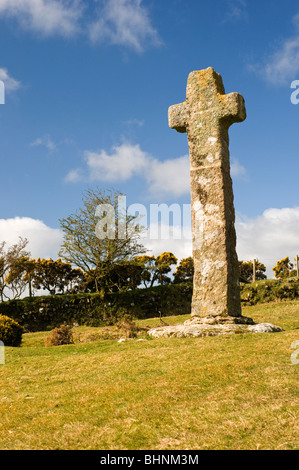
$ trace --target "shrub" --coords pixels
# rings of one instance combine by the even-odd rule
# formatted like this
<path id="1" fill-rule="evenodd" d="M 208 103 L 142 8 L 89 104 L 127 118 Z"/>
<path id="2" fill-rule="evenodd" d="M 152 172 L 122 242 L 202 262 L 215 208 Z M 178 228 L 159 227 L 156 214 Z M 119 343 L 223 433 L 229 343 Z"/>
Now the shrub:
<path id="1" fill-rule="evenodd" d="M 127 317 L 120 321 L 116 324 L 117 328 L 123 333 L 126 338 L 136 338 L 138 333 L 139 329 L 135 323 L 134 321 Z"/>
<path id="2" fill-rule="evenodd" d="M 72 327 L 66 324 L 63 324 L 58 327 L 52 330 L 49 336 L 46 338 L 45 343 L 46 346 L 55 346 L 72 344 L 74 343 L 73 338 Z"/>
<path id="3" fill-rule="evenodd" d="M 0 339 L 4 344 L 6 346 L 18 347 L 21 345 L 22 339 L 23 327 L 19 325 L 16 321 L 4 315 L 0 315 Z"/>
<path id="4" fill-rule="evenodd" d="M 120 333 L 128 339 L 132 339 L 137 337 L 139 333 L 149 331 L 147 330 L 151 328 L 149 327 L 140 327 L 134 322 L 133 318 L 129 315 L 125 315 L 121 320 L 116 323 L 116 327 L 117 327 Z"/>

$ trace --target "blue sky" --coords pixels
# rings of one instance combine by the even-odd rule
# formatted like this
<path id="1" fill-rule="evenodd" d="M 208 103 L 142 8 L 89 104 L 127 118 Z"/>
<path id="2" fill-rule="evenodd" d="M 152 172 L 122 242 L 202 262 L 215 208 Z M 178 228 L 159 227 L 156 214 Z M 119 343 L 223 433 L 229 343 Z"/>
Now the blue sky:
<path id="1" fill-rule="evenodd" d="M 245 122 L 233 125 L 230 130 L 230 149 L 237 221 L 238 251 L 240 259 L 260 258 L 270 269 L 278 258 L 299 254 L 298 142 L 299 106 L 291 103 L 291 83 L 299 78 L 299 4 L 294 0 L 283 1 L 229 0 L 161 0 L 0 0 L 0 78 L 6 86 L 5 105 L 0 105 L 0 148 L 1 162 L 0 185 L 0 238 L 12 244 L 18 235 L 28 236 L 32 256 L 56 257 L 61 239 L 59 219 L 68 216 L 80 206 L 83 192 L 89 187 L 114 188 L 127 194 L 127 204 L 188 204 L 190 200 L 188 172 L 188 147 L 186 134 L 179 134 L 168 127 L 168 106 L 184 101 L 188 73 L 211 66 L 222 75 L 226 92 L 240 92 L 245 98 L 248 118 Z M 173 240 L 150 240 L 147 246 L 157 254 L 172 249 L 178 257 L 190 256 L 191 241 Z"/>

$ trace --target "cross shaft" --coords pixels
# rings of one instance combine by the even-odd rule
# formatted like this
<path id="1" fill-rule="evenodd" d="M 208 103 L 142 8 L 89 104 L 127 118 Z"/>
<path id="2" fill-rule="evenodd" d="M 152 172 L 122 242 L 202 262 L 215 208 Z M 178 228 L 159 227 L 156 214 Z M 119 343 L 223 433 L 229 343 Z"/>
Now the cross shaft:
<path id="1" fill-rule="evenodd" d="M 222 79 L 211 67 L 205 70 L 192 72 L 188 77 L 186 102 L 169 107 L 169 126 L 180 132 L 187 132 L 190 158 L 192 229 L 194 268 L 195 268 L 191 316 L 198 317 L 241 317 L 241 310 L 238 259 L 236 252 L 235 213 L 234 207 L 232 182 L 230 174 L 229 143 L 228 128 L 235 122 L 245 121 L 246 115 L 244 99 L 240 94 L 236 93 L 225 94 Z"/>

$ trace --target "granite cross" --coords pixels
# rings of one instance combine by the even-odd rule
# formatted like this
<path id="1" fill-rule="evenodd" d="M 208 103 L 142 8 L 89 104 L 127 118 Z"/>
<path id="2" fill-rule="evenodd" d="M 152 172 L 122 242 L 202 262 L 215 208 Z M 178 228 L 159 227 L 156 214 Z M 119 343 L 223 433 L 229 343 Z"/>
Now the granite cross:
<path id="1" fill-rule="evenodd" d="M 235 122 L 243 122 L 246 117 L 244 98 L 238 93 L 225 94 L 221 76 L 210 67 L 204 70 L 191 72 L 188 78 L 186 102 L 169 107 L 169 126 L 180 132 L 187 132 L 190 158 L 191 198 L 193 253 L 195 272 L 191 316 L 218 321 L 234 318 L 238 321 L 242 319 L 241 308 L 238 260 L 236 252 L 235 213 L 234 207 L 232 183 L 230 173 L 229 144 L 228 129 Z"/>

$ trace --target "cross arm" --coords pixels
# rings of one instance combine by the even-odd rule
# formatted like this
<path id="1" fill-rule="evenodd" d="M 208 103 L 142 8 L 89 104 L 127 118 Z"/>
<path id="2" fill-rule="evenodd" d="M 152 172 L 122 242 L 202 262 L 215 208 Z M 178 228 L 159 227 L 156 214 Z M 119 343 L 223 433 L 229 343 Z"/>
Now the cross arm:
<path id="1" fill-rule="evenodd" d="M 179 104 L 171 106 L 169 109 L 168 113 L 169 127 L 176 130 L 181 133 L 185 133 L 186 132 L 187 124 L 187 107 L 186 102 L 184 102 Z"/>
<path id="2" fill-rule="evenodd" d="M 229 123 L 229 126 L 235 122 L 243 122 L 246 118 L 246 113 L 245 102 L 243 96 L 238 93 L 232 93 L 224 95 L 219 95 L 222 103 L 222 118 Z"/>

